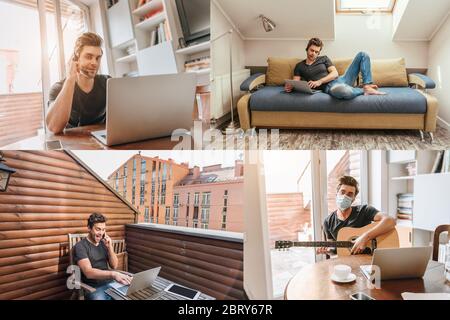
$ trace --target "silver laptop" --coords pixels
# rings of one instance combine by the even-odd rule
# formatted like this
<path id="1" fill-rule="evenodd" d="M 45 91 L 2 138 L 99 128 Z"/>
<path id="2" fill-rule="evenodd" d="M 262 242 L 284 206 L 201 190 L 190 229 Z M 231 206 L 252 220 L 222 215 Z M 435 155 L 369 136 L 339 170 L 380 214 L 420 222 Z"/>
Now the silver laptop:
<path id="1" fill-rule="evenodd" d="M 323 91 L 320 90 L 315 90 L 310 88 L 307 81 L 299 80 L 301 81 L 293 80 L 285 80 L 285 83 L 287 83 L 293 86 L 294 90 L 295 90 L 299 92 L 309 94 L 313 94 L 318 93 Z"/>
<path id="2" fill-rule="evenodd" d="M 111 286 L 114 290 L 119 292 L 119 294 L 126 296 L 131 294 L 137 291 L 150 287 L 156 279 L 160 271 L 161 267 L 151 269 L 138 273 L 134 274 L 130 285 L 124 285 L 117 282 L 114 282 Z"/>
<path id="3" fill-rule="evenodd" d="M 375 269 L 371 266 L 377 266 L 380 268 L 381 280 L 405 279 L 416 278 L 422 278 L 424 275 L 431 257 L 432 247 L 429 246 L 425 247 L 398 248 L 392 249 L 375 249 L 372 261 L 372 265 L 366 265 L 360 266 L 361 271 L 368 280 Z"/>
<path id="4" fill-rule="evenodd" d="M 185 129 L 189 131 L 193 123 L 193 112 L 197 82 L 195 74 L 189 73 L 149 76 L 129 78 L 121 78 L 109 79 L 107 83 L 106 116 L 106 130 L 96 131 L 90 133 L 101 142 L 108 146 L 140 141 L 148 139 L 170 136 L 175 129 Z"/>

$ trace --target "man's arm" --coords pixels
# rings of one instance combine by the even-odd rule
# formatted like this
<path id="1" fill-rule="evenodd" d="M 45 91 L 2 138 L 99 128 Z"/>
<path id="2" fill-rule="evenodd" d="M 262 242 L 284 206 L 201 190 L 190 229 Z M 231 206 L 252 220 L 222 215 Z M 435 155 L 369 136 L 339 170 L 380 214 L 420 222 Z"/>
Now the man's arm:
<path id="1" fill-rule="evenodd" d="M 108 251 L 108 255 L 109 259 L 108 258 L 109 265 L 112 269 L 116 269 L 118 265 L 118 259 L 113 247 L 112 243 L 112 239 L 107 235 L 105 233 L 105 237 L 103 241 Z"/>
<path id="2" fill-rule="evenodd" d="M 285 85 L 285 91 L 289 93 L 292 92 L 293 88 L 293 86 L 287 83 Z M 298 81 L 302 80 L 301 79 L 301 77 L 299 76 L 295 76 L 294 75 L 293 80 Z"/>
<path id="3" fill-rule="evenodd" d="M 65 80 L 62 88 L 55 100 L 51 105 L 47 114 L 46 119 L 46 124 L 49 130 L 55 133 L 61 133 L 66 126 L 70 118 L 70 116 L 75 88 L 76 81 L 78 76 L 79 70 L 78 62 L 71 59 L 69 67 L 69 73 Z"/>
<path id="4" fill-rule="evenodd" d="M 309 81 L 308 83 L 311 88 L 316 88 L 328 83 L 338 78 L 339 76 L 338 72 L 335 66 L 331 66 L 327 69 L 329 73 L 329 74 L 325 77 L 317 81 Z"/>
<path id="5" fill-rule="evenodd" d="M 75 78 L 68 77 L 64 82 L 63 86 L 56 99 L 50 106 L 49 110 L 46 117 L 46 124 L 49 130 L 55 133 L 61 133 L 64 129 L 69 121 L 71 112 L 76 80 Z"/>
<path id="6" fill-rule="evenodd" d="M 396 224 L 395 219 L 385 214 L 378 212 L 373 219 L 374 222 L 378 222 L 378 224 L 371 229 L 369 231 L 362 235 L 356 240 L 351 252 L 354 253 L 359 253 L 363 251 L 366 247 L 368 242 L 374 239 L 381 235 L 391 231 L 395 228 Z"/>
<path id="7" fill-rule="evenodd" d="M 128 276 L 112 270 L 102 270 L 95 268 L 93 268 L 88 258 L 85 258 L 78 261 L 78 265 L 83 273 L 88 279 L 105 280 L 113 279 L 118 282 L 126 285 L 130 284 L 132 278 Z"/>

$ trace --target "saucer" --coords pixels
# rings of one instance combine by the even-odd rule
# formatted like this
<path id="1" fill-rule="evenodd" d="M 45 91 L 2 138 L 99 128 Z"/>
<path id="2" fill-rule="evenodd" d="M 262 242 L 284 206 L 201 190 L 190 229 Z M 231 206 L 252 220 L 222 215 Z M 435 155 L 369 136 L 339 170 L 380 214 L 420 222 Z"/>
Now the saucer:
<path id="1" fill-rule="evenodd" d="M 331 280 L 334 282 L 341 283 L 349 283 L 355 281 L 357 277 L 356 276 L 356 275 L 352 273 L 351 272 L 347 278 L 348 279 L 341 279 L 337 278 L 334 274 L 331 276 Z"/>

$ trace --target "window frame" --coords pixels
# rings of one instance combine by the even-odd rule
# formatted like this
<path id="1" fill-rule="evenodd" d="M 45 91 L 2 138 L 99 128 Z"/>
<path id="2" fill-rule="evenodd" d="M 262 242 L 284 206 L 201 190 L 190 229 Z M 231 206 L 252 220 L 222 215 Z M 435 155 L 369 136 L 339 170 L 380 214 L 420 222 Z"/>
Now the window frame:
<path id="1" fill-rule="evenodd" d="M 395 8 L 397 1 L 398 0 L 389 0 L 391 1 L 390 5 L 388 9 L 368 9 L 370 8 L 364 9 L 341 9 L 341 0 L 335 0 L 336 12 L 338 14 L 364 14 L 369 12 L 371 13 L 392 14 Z"/>

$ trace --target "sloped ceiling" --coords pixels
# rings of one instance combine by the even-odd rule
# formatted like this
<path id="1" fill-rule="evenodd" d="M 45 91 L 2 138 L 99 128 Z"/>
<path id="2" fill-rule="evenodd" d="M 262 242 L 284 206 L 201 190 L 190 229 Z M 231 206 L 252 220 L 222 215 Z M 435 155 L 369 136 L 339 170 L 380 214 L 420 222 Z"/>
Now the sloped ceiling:
<path id="1" fill-rule="evenodd" d="M 404 7 L 404 11 L 401 17 L 397 27 L 394 31 L 393 39 L 400 41 L 426 41 L 431 40 L 442 24 L 448 16 L 450 11 L 450 0 L 434 0 L 430 1 L 418 0 L 399 0 L 397 5 L 400 7 Z"/>
<path id="2" fill-rule="evenodd" d="M 242 37 L 246 40 L 261 39 L 293 39 L 300 40 L 309 39 L 314 36 L 319 37 L 324 40 L 332 40 L 335 36 L 335 0 L 280 0 L 272 1 L 250 0 L 213 0 L 218 8 L 234 25 L 239 31 Z M 277 27 L 274 31 L 268 33 L 264 31 L 261 21 L 258 17 L 261 13 L 276 23 Z"/>

